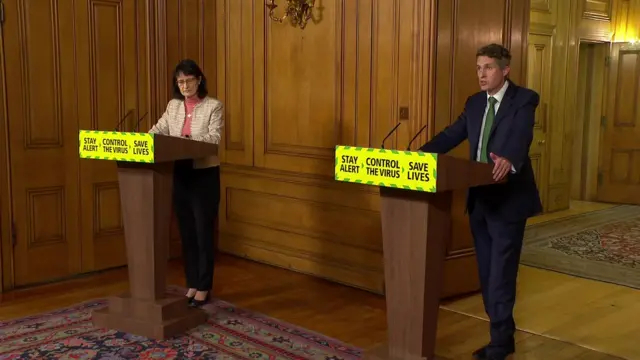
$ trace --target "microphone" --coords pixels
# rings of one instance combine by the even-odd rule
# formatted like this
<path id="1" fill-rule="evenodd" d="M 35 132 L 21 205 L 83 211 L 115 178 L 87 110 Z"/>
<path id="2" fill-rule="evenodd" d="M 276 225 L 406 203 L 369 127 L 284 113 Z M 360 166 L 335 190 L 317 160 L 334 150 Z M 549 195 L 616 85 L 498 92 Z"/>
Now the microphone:
<path id="1" fill-rule="evenodd" d="M 411 144 L 412 144 L 414 140 L 416 140 L 419 135 L 426 129 L 427 125 L 424 125 L 415 135 L 410 141 L 406 149 L 408 151 L 412 150 L 411 149 Z"/>
<path id="2" fill-rule="evenodd" d="M 142 120 L 147 116 L 148 112 L 146 112 L 142 117 L 138 119 L 136 126 L 136 132 L 139 132 L 139 127 Z"/>
<path id="3" fill-rule="evenodd" d="M 401 124 L 401 122 L 398 122 L 392 130 L 391 128 L 391 130 L 382 141 L 381 148 L 384 149 L 385 149 L 384 144 L 386 140 L 390 137 Z"/>
<path id="4" fill-rule="evenodd" d="M 119 122 L 114 130 L 115 131 L 119 131 L 119 130 L 121 126 L 127 118 L 133 111 L 133 108 L 126 113 L 126 114 Z"/>

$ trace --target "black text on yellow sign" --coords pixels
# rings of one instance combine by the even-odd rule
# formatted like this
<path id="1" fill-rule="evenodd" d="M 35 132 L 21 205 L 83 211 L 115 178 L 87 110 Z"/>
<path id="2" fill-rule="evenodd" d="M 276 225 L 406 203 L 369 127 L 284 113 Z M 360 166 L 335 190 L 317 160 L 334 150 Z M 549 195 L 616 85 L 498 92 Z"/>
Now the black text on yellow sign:
<path id="1" fill-rule="evenodd" d="M 437 159 L 437 154 L 409 151 L 402 151 L 370 148 L 343 146 L 336 146 L 335 179 L 341 181 L 359 183 L 370 185 L 393 187 L 414 190 L 432 192 L 436 191 Z"/>
<path id="2" fill-rule="evenodd" d="M 110 160 L 153 163 L 154 161 L 154 139 L 153 134 L 145 133 L 112 132 L 104 131 L 94 131 L 82 130 L 79 136 L 80 147 L 79 152 L 81 158 Z"/>

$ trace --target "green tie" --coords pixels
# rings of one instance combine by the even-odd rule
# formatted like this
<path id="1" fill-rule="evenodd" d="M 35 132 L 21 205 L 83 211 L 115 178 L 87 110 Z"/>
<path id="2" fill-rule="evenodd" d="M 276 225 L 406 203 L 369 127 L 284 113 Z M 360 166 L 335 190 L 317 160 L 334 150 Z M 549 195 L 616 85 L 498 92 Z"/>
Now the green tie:
<path id="1" fill-rule="evenodd" d="M 480 162 L 488 163 L 488 151 L 487 149 L 488 141 L 492 126 L 494 122 L 495 116 L 495 105 L 498 101 L 492 96 L 488 98 L 489 106 L 487 113 L 483 131 L 483 135 L 481 140 L 482 148 L 481 146 Z"/>

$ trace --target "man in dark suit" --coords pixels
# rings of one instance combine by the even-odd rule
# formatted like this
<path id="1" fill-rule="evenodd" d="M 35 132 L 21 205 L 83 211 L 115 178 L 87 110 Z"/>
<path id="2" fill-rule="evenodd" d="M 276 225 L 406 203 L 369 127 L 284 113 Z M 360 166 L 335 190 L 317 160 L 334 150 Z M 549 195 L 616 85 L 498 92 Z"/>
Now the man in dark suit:
<path id="1" fill-rule="evenodd" d="M 419 149 L 424 152 L 447 153 L 465 140 L 469 140 L 471 160 L 493 164 L 493 177 L 498 183 L 469 189 L 467 200 L 467 209 L 476 252 L 483 300 L 486 312 L 490 319 L 491 342 L 472 354 L 477 359 L 502 360 L 515 351 L 515 322 L 513 316 L 516 292 L 516 281 L 526 221 L 530 217 L 541 212 L 542 208 L 530 158 L 528 154 L 532 140 L 535 112 L 539 102 L 539 95 L 534 91 L 517 85 L 508 79 L 510 59 L 510 52 L 499 44 L 490 44 L 477 51 L 477 73 L 481 90 L 467 99 L 463 112 L 456 121 L 434 137 Z"/>

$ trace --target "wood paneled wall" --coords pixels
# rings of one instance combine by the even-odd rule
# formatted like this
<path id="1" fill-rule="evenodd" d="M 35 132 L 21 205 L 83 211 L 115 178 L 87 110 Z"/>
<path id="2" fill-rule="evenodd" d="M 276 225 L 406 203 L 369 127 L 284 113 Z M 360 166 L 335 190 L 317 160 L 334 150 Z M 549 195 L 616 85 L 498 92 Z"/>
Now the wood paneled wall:
<path id="1" fill-rule="evenodd" d="M 545 211 L 549 212 L 569 208 L 572 180 L 572 165 L 575 161 L 574 142 L 583 135 L 580 116 L 581 111 L 577 109 L 579 76 L 578 70 L 580 42 L 605 42 L 629 40 L 636 36 L 640 27 L 640 1 L 634 0 L 532 0 L 529 40 L 529 66 L 527 80 L 529 86 L 541 94 L 541 103 L 537 116 L 536 136 L 532 148 L 532 158 L 536 167 L 537 181 L 543 200 Z M 599 168 L 603 166 L 602 161 L 606 154 L 601 154 Z M 613 49 L 609 56 L 615 56 Z"/>
<path id="2" fill-rule="evenodd" d="M 149 88 L 153 102 L 146 127 L 150 128 L 165 110 L 167 103 L 171 98 L 171 84 L 174 68 L 179 61 L 186 58 L 194 59 L 201 67 L 207 76 L 208 88 L 211 94 L 215 96 L 216 90 L 217 61 L 216 32 L 216 8 L 215 1 L 199 0 L 162 0 L 148 1 L 144 0 L 148 3 L 148 25 L 149 51 L 152 55 L 149 59 L 152 77 Z"/>
<path id="3" fill-rule="evenodd" d="M 219 96 L 227 104 L 228 123 L 224 149 L 223 212 L 221 217 L 224 251 L 380 292 L 383 291 L 377 194 L 370 189 L 331 182 L 331 147 L 337 143 L 378 147 L 383 136 L 398 120 L 399 108 L 407 107 L 410 114 L 392 138 L 392 147 L 403 148 L 412 134 L 425 123 L 429 129 L 416 144 L 448 125 L 461 110 L 465 97 L 477 90 L 472 67 L 476 48 L 493 40 L 510 46 L 514 54 L 513 79 L 537 90 L 543 98 L 536 118 L 536 136 L 532 152 L 537 178 L 547 212 L 568 208 L 575 116 L 578 52 L 580 39 L 612 39 L 614 27 L 622 28 L 621 9 L 626 7 L 626 14 L 636 13 L 630 1 L 533 0 L 529 8 L 526 1 L 444 2 L 439 3 L 396 0 L 387 2 L 323 1 L 321 21 L 301 30 L 265 21 L 263 3 L 218 2 Z M 454 241 L 449 247 L 445 285 L 447 295 L 475 289 L 474 260 L 467 222 L 463 215 L 463 194 L 458 194 L 454 213 Z M 453 151 L 455 155 L 465 156 L 466 144 Z"/>
<path id="4" fill-rule="evenodd" d="M 11 189 L 9 159 L 9 136 L 7 127 L 6 100 L 6 82 L 5 77 L 6 67 L 0 65 L 0 138 L 3 140 L 0 146 L 0 281 L 2 282 L 1 291 L 12 286 L 13 250 L 12 214 Z M 0 43 L 0 64 L 4 64 L 4 48 L 3 43 Z M 6 32 L 4 26 L 0 26 L 0 42 L 2 42 Z"/>
<path id="5" fill-rule="evenodd" d="M 150 98 L 154 100 L 150 103 L 149 115 L 142 130 L 148 130 L 157 120 L 165 110 L 168 102 L 172 97 L 172 80 L 175 67 L 180 60 L 190 58 L 197 62 L 205 74 L 210 95 L 215 97 L 217 92 L 217 55 L 216 2 L 207 0 L 156 0 L 147 2 L 148 10 L 147 22 L 149 50 L 151 56 L 149 62 L 151 78 L 149 85 Z M 180 239 L 176 220 L 174 215 L 171 227 L 171 241 L 169 254 L 172 259 L 181 255 Z"/>
<path id="6" fill-rule="evenodd" d="M 223 189 L 220 219 L 223 251 L 378 292 L 384 291 L 377 189 L 338 183 L 332 180 L 333 145 L 348 144 L 377 147 L 388 131 L 399 121 L 403 122 L 386 147 L 404 148 L 416 131 L 426 124 L 429 129 L 414 143 L 413 149 L 454 120 L 467 96 L 477 90 L 474 67 L 476 48 L 492 41 L 508 45 L 514 54 L 512 78 L 541 92 L 543 104 L 537 114 L 536 145 L 532 152 L 547 211 L 568 207 L 579 39 L 606 41 L 638 34 L 639 0 L 531 0 L 438 1 L 434 0 L 317 0 L 316 18 L 303 31 L 268 19 L 263 0 L 67 0 L 49 1 L 4 0 L 5 14 L 0 47 L 0 138 L 0 228 L 3 289 L 125 264 L 115 165 L 77 160 L 77 130 L 91 128 L 112 130 L 123 116 L 125 129 L 149 128 L 164 110 L 169 99 L 172 71 L 178 60 L 189 56 L 200 63 L 208 78 L 210 92 L 226 104 L 226 126 L 222 149 Z M 474 255 L 463 207 L 463 194 L 457 194 L 454 209 L 454 239 L 448 248 L 445 295 L 477 290 Z M 627 51 L 619 57 L 616 69 L 637 69 L 628 64 L 636 53 Z M 173 224 L 172 256 L 179 256 L 178 235 Z M 408 119 L 399 119 L 400 108 L 408 108 Z M 453 153 L 465 157 L 466 143 Z"/>
<path id="7" fill-rule="evenodd" d="M 264 1 L 218 1 L 219 96 L 227 106 L 227 126 L 223 149 L 222 249 L 243 256 L 378 292 L 384 291 L 378 194 L 376 188 L 337 183 L 333 179 L 333 148 L 337 144 L 379 147 L 384 136 L 400 120 L 402 124 L 386 147 L 404 148 L 422 125 L 427 124 L 429 130 L 412 148 L 456 119 L 467 96 L 478 90 L 475 75 L 475 52 L 482 45 L 495 41 L 509 45 L 514 51 L 513 77 L 517 80 L 524 79 L 525 59 L 524 41 L 527 27 L 528 7 L 526 1 L 487 0 L 471 3 L 463 1 L 441 2 L 406 0 L 383 1 L 345 0 L 322 1 L 315 14 L 317 19 L 302 30 L 266 18 Z M 474 255 L 462 201 L 464 194 L 459 193 L 454 211 L 454 242 L 450 244 L 446 272 L 446 295 L 477 290 Z M 400 107 L 408 107 L 409 119 L 399 119 Z M 466 156 L 462 146 L 455 155 Z"/>
<path id="8" fill-rule="evenodd" d="M 568 119 L 572 117 L 571 98 L 573 94 L 570 89 L 576 80 L 566 74 L 572 73 L 568 69 L 576 64 L 577 47 L 574 32 L 575 25 L 572 21 L 572 14 L 576 13 L 579 0 L 532 0 L 528 48 L 529 66 L 527 80 L 527 85 L 538 92 L 542 99 L 537 113 L 535 137 L 532 146 L 532 157 L 538 185 L 545 211 L 555 211 L 569 207 L 569 181 L 571 154 L 567 145 L 568 132 L 571 128 Z"/>
<path id="9" fill-rule="evenodd" d="M 132 129 L 148 105 L 146 41 L 140 34 L 145 30 L 145 2 L 117 0 L 101 1 L 88 0 L 78 1 L 67 0 L 51 1 L 4 0 L 4 22 L 2 26 L 2 115 L 3 155 L 2 168 L 2 243 L 3 287 L 7 288 L 55 279 L 125 264 L 125 257 L 115 164 L 105 162 L 81 162 L 78 158 L 78 129 L 114 129 L 122 118 L 125 129 Z"/>

